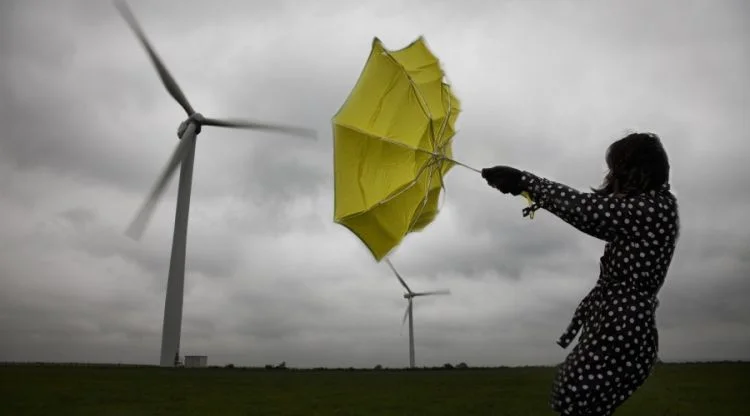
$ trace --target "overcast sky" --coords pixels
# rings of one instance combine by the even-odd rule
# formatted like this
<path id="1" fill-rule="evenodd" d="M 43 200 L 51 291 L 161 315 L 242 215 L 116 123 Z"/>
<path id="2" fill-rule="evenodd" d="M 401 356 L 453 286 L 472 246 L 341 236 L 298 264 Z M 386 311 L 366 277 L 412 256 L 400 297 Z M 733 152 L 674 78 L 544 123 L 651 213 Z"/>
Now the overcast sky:
<path id="1" fill-rule="evenodd" d="M 505 163 L 583 189 L 601 183 L 605 148 L 629 130 L 648 130 L 661 135 L 672 162 L 672 187 L 680 202 L 683 232 L 658 310 L 662 360 L 750 359 L 750 224 L 745 213 L 750 207 L 750 125 L 750 7 L 746 1 L 438 1 L 432 2 L 252 1 L 130 1 L 131 8 L 193 105 L 206 116 L 234 116 L 309 126 L 320 133 L 317 142 L 258 132 L 204 128 L 197 145 L 190 220 L 181 354 L 208 354 L 210 364 L 261 365 L 286 361 L 289 366 L 408 366 L 408 331 L 400 325 L 406 304 L 401 287 L 384 263 L 376 263 L 354 234 L 333 222 L 333 169 L 331 119 L 356 82 L 376 35 L 391 49 L 401 48 L 422 34 L 441 61 L 463 106 L 453 152 L 458 160 L 478 168 Z M 2 0 L 0 16 L 0 360 L 158 363 L 162 320 L 177 188 L 174 180 L 140 243 L 122 234 L 177 143 L 176 129 L 185 114 L 165 91 L 140 45 L 109 1 Z M 443 211 L 426 231 L 409 236 L 391 258 L 414 290 L 451 289 L 452 296 L 417 298 L 414 309 L 417 365 L 466 362 L 472 365 L 555 364 L 568 353 L 555 344 L 580 300 L 595 283 L 603 244 L 541 211 L 532 222 L 520 216 L 525 201 L 494 192 L 475 172 L 457 166 L 449 173 Z"/>

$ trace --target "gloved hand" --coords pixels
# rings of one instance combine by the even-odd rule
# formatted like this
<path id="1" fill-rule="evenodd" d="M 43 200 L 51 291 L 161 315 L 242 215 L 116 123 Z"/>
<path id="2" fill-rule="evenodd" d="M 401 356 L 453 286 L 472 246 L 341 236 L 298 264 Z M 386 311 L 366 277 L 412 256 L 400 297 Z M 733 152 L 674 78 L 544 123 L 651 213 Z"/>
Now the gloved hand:
<path id="1" fill-rule="evenodd" d="M 496 166 L 491 168 L 486 168 L 482 170 L 482 176 L 487 182 L 491 186 L 506 194 L 510 193 L 511 195 L 516 196 L 520 194 L 523 190 L 521 184 L 522 171 L 508 166 Z"/>

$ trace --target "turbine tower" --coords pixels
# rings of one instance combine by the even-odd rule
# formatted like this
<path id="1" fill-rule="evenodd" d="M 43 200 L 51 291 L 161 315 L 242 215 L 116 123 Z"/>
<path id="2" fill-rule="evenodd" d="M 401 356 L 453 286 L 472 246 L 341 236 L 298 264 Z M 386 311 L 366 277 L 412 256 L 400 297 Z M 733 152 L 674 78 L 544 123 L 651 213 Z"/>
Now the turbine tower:
<path id="1" fill-rule="evenodd" d="M 220 119 L 208 118 L 195 111 L 149 42 L 133 14 L 125 2 L 115 0 L 116 7 L 137 37 L 149 56 L 169 94 L 177 101 L 187 114 L 188 118 L 180 124 L 177 130 L 179 141 L 171 157 L 140 210 L 125 233 L 135 240 L 139 240 L 155 208 L 167 185 L 179 166 L 180 170 L 173 239 L 165 302 L 160 361 L 161 366 L 171 367 L 175 366 L 175 357 L 179 356 L 184 290 L 184 280 L 188 219 L 196 140 L 203 126 L 212 126 L 245 129 L 267 130 L 295 135 L 315 138 L 315 132 L 308 129 L 233 119 Z"/>
<path id="2" fill-rule="evenodd" d="M 409 356 L 410 368 L 415 368 L 415 352 L 414 339 L 413 316 L 413 298 L 420 296 L 439 295 L 450 295 L 450 290 L 441 290 L 425 292 L 413 292 L 406 283 L 389 260 L 385 260 L 401 284 L 407 291 L 403 296 L 408 302 L 407 307 L 402 322 L 403 326 L 408 316 L 409 326 Z"/>

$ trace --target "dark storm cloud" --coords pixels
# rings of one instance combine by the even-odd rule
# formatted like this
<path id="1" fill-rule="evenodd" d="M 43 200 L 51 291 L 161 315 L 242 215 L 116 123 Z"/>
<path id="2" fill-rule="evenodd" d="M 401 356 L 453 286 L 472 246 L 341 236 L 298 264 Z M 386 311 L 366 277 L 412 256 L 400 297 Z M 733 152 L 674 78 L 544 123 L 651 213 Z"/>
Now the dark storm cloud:
<path id="1" fill-rule="evenodd" d="M 539 267 L 575 275 L 582 267 L 580 260 L 570 261 L 570 256 L 574 256 L 578 259 L 582 251 L 579 247 L 581 240 L 576 236 L 559 231 L 553 232 L 541 225 L 522 225 L 511 220 L 501 220 L 485 213 L 487 224 L 483 231 L 477 230 L 471 233 L 471 238 L 457 241 L 450 238 L 434 242 L 434 247 L 419 251 L 415 254 L 404 254 L 403 271 L 408 274 L 436 275 L 442 273 L 461 276 L 479 276 L 489 273 L 503 279 L 519 279 Z M 445 243 L 452 240 L 452 244 Z"/>
<path id="2" fill-rule="evenodd" d="M 48 361 L 110 362 L 148 360 L 148 350 L 158 351 L 153 345 L 158 345 L 160 325 L 154 320 L 147 316 L 146 312 L 159 313 L 158 309 L 150 309 L 147 304 L 135 306 L 146 309 L 140 319 L 132 319 L 132 313 L 114 314 L 107 319 L 106 324 L 100 319 L 101 311 L 116 307 L 121 311 L 132 311 L 135 305 L 114 305 L 110 303 L 92 302 L 92 298 L 84 299 L 66 299 L 61 296 L 45 296 L 41 298 L 37 292 L 35 302 L 25 302 L 17 297 L 3 296 L 0 308 L 0 326 L 2 334 L 0 338 L 0 359 L 11 360 L 15 359 Z M 132 351 L 127 352 L 128 346 L 136 346 L 135 358 Z M 86 357 L 79 357 L 82 351 L 86 351 Z M 146 350 L 145 354 L 136 350 Z"/>
<path id="3" fill-rule="evenodd" d="M 66 30 L 66 23 L 50 10 L 30 15 L 33 4 L 12 7 L 11 26 L 4 31 L 20 34 L 11 37 L 3 51 L 5 66 L 3 84 L 9 91 L 0 120 L 9 129 L 2 144 L 4 156 L 21 169 L 43 169 L 58 173 L 99 181 L 141 193 L 150 186 L 156 175 L 163 167 L 176 144 L 176 127 L 182 117 L 179 108 L 166 93 L 140 45 L 110 5 L 83 10 L 66 10 L 72 19 L 88 18 L 97 23 L 94 27 L 85 24 L 79 31 Z M 267 175 L 280 160 L 269 157 L 296 144 L 292 142 L 269 147 L 262 147 L 251 155 L 249 177 Z M 190 49 L 170 49 L 165 46 L 159 47 L 159 40 L 166 30 L 163 26 L 153 25 L 156 30 L 146 31 L 158 51 L 167 51 L 161 55 L 189 96 L 199 106 L 194 87 L 189 89 L 180 80 L 180 74 L 189 70 L 169 64 L 169 55 L 190 54 Z M 137 2 L 131 6 L 137 12 L 158 21 L 159 13 L 168 12 L 163 7 L 149 8 Z M 105 48 L 109 61 L 92 61 L 86 55 L 86 48 Z M 259 94 L 248 85 L 249 98 L 258 103 L 268 102 L 270 91 Z M 172 125 L 153 122 L 154 111 L 173 119 Z M 289 119 L 283 111 L 275 121 L 291 124 L 307 124 Z M 45 36 L 24 36 L 36 33 L 35 28 L 43 22 L 47 29 Z M 197 165 L 203 158 L 206 146 L 202 140 L 198 148 Z M 315 172 L 309 169 L 302 171 L 299 180 L 316 177 Z M 78 85 L 60 81 L 87 74 L 86 80 L 79 78 Z M 281 140 L 288 142 L 288 138 L 266 135 L 255 140 Z M 218 116 L 246 116 L 245 111 L 235 111 L 229 114 L 211 114 Z M 206 128 L 204 136 L 215 136 L 216 128 Z M 96 29 L 103 30 L 106 36 L 92 39 Z M 253 10 L 254 19 L 264 19 L 262 11 Z M 290 169 L 300 164 L 292 160 L 285 171 L 296 173 Z M 187 16 L 186 23 L 192 22 L 189 15 L 177 13 L 174 19 Z M 202 87 L 210 91 L 215 85 L 207 84 Z M 252 110 L 253 106 L 239 106 L 236 108 Z M 214 14 L 222 11 L 220 7 L 212 9 Z M 241 138 L 249 133 L 235 132 Z M 313 119 L 321 117 L 322 113 L 313 115 Z M 107 77 L 96 76 L 106 71 Z M 216 99 L 222 99 L 220 89 Z M 216 80 L 210 73 L 205 77 Z M 248 156 L 246 144 L 244 158 Z"/>
<path id="4" fill-rule="evenodd" d="M 750 238 L 746 235 L 736 236 L 726 233 L 720 236 L 712 232 L 700 234 L 696 239 L 686 241 L 681 247 L 681 252 L 677 255 L 675 268 L 670 273 L 666 284 L 677 288 L 664 292 L 663 301 L 670 313 L 665 313 L 664 325 L 668 327 L 699 323 L 707 325 L 715 321 L 739 324 L 750 329 L 750 323 L 746 318 L 750 313 L 750 307 L 745 299 L 750 290 L 750 283 L 746 277 L 750 274 Z M 682 262 L 683 259 L 699 259 L 693 263 Z"/>
<path id="5" fill-rule="evenodd" d="M 137 244 L 127 238 L 121 230 L 114 229 L 95 222 L 96 215 L 91 211 L 79 207 L 59 214 L 62 218 L 68 221 L 73 227 L 73 232 L 68 241 L 76 248 L 97 258 L 120 257 L 139 266 L 145 272 L 153 276 L 159 276 L 159 281 L 168 268 L 168 245 L 163 244 L 161 248 L 147 245 Z M 185 264 L 189 269 L 206 277 L 212 278 L 229 276 L 233 274 L 236 268 L 239 255 L 236 249 L 236 244 L 224 237 L 220 238 L 212 235 L 206 235 L 195 231 L 192 235 L 188 259 Z"/>
<path id="6" fill-rule="evenodd" d="M 67 31 L 54 17 L 42 14 L 35 19 L 50 20 L 45 36 L 26 37 L 27 33 L 37 33 L 36 26 L 41 22 L 20 16 L 10 19 L 13 23 L 8 30 L 20 35 L 10 37 L 10 46 L 3 51 L 4 71 L 4 85 L 8 90 L 0 120 L 7 129 L 2 142 L 3 156 L 20 169 L 41 169 L 58 174 L 78 176 L 132 189 L 136 184 L 150 181 L 152 176 L 140 169 L 134 168 L 144 161 L 144 156 L 126 144 L 131 138 L 133 123 L 117 123 L 125 113 L 136 118 L 138 109 L 147 113 L 153 110 L 152 94 L 144 87 L 145 77 L 117 77 L 116 73 L 126 73 L 134 67 L 128 64 L 124 68 L 95 61 L 93 67 L 81 66 L 79 57 L 85 57 L 75 44 L 90 47 L 95 43 L 76 32 Z M 135 91 L 134 95 L 115 94 L 112 89 L 124 87 L 128 91 Z M 120 117 L 112 117 L 117 113 L 101 111 L 113 106 L 120 108 Z M 115 73 L 111 76 L 97 77 L 105 67 Z M 137 102 L 139 91 L 146 92 Z M 154 124 L 146 121 L 147 129 Z"/>

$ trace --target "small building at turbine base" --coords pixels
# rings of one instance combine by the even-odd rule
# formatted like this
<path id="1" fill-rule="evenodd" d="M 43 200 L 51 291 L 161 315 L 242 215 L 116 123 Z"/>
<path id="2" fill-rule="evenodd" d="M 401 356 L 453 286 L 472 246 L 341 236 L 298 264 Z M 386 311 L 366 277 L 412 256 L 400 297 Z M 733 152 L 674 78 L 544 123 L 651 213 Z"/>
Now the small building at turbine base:
<path id="1" fill-rule="evenodd" d="M 186 355 L 184 358 L 184 365 L 186 368 L 190 368 L 207 367 L 207 355 Z"/>

